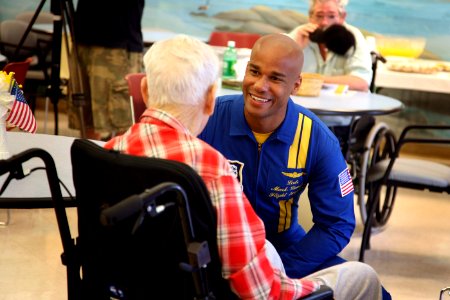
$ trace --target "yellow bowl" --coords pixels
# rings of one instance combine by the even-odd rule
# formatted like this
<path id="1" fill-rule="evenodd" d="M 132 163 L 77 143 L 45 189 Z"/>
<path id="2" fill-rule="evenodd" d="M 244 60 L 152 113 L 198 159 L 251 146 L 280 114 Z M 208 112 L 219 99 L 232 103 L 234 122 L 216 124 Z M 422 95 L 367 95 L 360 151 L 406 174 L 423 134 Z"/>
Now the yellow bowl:
<path id="1" fill-rule="evenodd" d="M 411 37 L 389 36 L 380 36 L 376 38 L 376 47 L 379 53 L 383 56 L 398 56 L 412 58 L 418 58 L 423 52 L 425 48 L 426 43 L 426 39 L 422 37 Z"/>
<path id="2" fill-rule="evenodd" d="M 302 82 L 300 87 L 297 93 L 297 95 L 302 96 L 308 96 L 315 97 L 320 95 L 320 93 L 324 80 L 322 75 L 314 73 L 302 73 Z"/>

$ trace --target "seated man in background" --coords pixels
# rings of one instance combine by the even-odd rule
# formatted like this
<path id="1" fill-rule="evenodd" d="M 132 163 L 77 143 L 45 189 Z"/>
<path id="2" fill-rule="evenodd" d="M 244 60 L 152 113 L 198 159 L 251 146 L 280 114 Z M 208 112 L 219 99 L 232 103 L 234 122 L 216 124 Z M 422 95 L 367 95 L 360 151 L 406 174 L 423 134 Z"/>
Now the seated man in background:
<path id="1" fill-rule="evenodd" d="M 348 1 L 346 0 L 310 0 L 309 23 L 304 24 L 297 27 L 288 34 L 291 37 L 300 45 L 304 52 L 305 61 L 302 72 L 317 73 L 324 75 L 324 83 L 348 85 L 349 89 L 360 91 L 367 92 L 372 78 L 372 60 L 369 48 L 363 35 L 359 29 L 346 23 L 346 14 L 345 7 Z M 324 30 L 335 24 L 342 25 L 353 34 L 355 41 L 355 47 L 349 50 L 345 55 L 341 55 L 328 50 L 323 43 L 310 42 L 310 36 L 316 29 L 320 29 Z M 323 116 L 321 118 L 327 125 L 336 134 L 345 154 L 350 129 L 351 117 L 335 116 Z"/>
<path id="2" fill-rule="evenodd" d="M 353 186 L 347 166 L 336 138 L 317 116 L 305 108 L 296 104 L 290 99 L 290 95 L 296 93 L 301 84 L 301 72 L 303 61 L 302 49 L 292 39 L 282 34 L 265 35 L 254 44 L 243 81 L 243 94 L 223 96 L 217 99 L 214 113 L 199 137 L 220 151 L 231 163 L 247 197 L 258 215 L 264 222 L 267 238 L 275 247 L 282 259 L 287 275 L 293 278 L 299 278 L 328 267 L 340 264 L 346 260 L 337 256 L 350 240 L 355 227 Z M 314 224 L 308 233 L 298 223 L 298 204 L 300 196 L 307 186 Z"/>
<path id="3" fill-rule="evenodd" d="M 215 103 L 215 95 L 219 74 L 219 59 L 210 46 L 196 39 L 181 34 L 175 38 L 155 43 L 144 56 L 144 61 L 147 78 L 142 81 L 142 91 L 147 107 L 139 122 L 131 127 L 126 133 L 107 142 L 105 148 L 112 149 L 128 154 L 161 158 L 184 162 L 192 167 L 203 179 L 210 193 L 212 203 L 217 213 L 217 237 L 223 277 L 229 281 L 232 291 L 241 299 L 296 299 L 317 289 L 320 284 L 327 284 L 333 289 L 336 299 L 380 299 L 381 287 L 375 271 L 368 265 L 357 262 L 350 262 L 312 274 L 306 279 L 292 279 L 271 264 L 268 258 L 264 225 L 250 205 L 224 156 L 207 144 L 196 137 L 203 129 L 214 109 Z"/>
<path id="4" fill-rule="evenodd" d="M 348 0 L 310 0 L 309 19 L 310 22 L 299 26 L 292 30 L 288 35 L 294 39 L 299 45 L 303 49 L 305 60 L 302 72 L 317 73 L 323 74 L 325 83 L 343 84 L 348 85 L 351 90 L 368 91 L 369 86 L 372 78 L 372 61 L 369 48 L 363 35 L 359 29 L 346 23 L 346 15 L 345 6 Z M 354 35 L 355 39 L 355 48 L 350 50 L 346 55 L 340 55 L 323 49 L 324 44 L 311 42 L 309 36 L 318 28 L 324 30 L 334 24 L 342 25 Z"/>

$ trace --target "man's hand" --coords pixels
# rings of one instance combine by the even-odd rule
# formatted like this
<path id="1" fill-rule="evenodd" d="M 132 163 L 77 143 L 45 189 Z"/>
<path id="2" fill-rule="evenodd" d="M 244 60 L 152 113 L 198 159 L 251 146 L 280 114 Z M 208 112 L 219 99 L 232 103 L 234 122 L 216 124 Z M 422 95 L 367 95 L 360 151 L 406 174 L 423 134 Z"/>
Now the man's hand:
<path id="1" fill-rule="evenodd" d="M 292 30 L 288 35 L 289 36 L 297 42 L 302 49 L 303 49 L 307 46 L 310 41 L 308 36 L 318 28 L 317 24 L 310 23 L 306 23 L 306 24 L 301 25 Z"/>

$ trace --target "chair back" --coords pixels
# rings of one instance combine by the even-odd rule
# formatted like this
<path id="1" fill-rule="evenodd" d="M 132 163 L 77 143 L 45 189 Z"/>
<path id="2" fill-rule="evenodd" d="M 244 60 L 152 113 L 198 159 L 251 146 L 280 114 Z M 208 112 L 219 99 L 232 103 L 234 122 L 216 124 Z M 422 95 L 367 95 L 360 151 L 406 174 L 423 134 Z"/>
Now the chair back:
<path id="1" fill-rule="evenodd" d="M 50 12 L 40 11 L 35 20 L 35 24 L 52 24 L 55 19 L 55 15 Z M 18 13 L 15 17 L 16 20 L 20 20 L 26 22 L 30 22 L 34 16 L 35 15 L 35 11 L 23 11 L 25 12 Z"/>
<path id="2" fill-rule="evenodd" d="M 179 299 L 207 298 L 199 296 L 197 285 L 204 285 L 207 278 L 210 290 L 219 299 L 228 299 L 233 298 L 227 281 L 222 278 L 216 238 L 216 215 L 203 181 L 193 169 L 183 163 L 161 159 L 126 155 L 104 149 L 91 141 L 79 139 L 72 144 L 71 153 L 74 185 L 78 204 L 78 220 L 77 257 L 68 263 L 80 262 L 82 277 L 77 284 L 69 284 L 69 298 L 84 299 Z M 202 245 L 206 241 L 209 247 L 210 263 L 199 273 L 182 271 L 190 269 L 188 262 L 204 260 L 203 254 L 198 254 L 188 239 Z M 180 201 L 180 194 L 172 191 L 156 194 L 154 203 L 148 206 L 142 192 L 149 194 L 149 190 L 167 182 L 175 183 L 186 195 Z M 119 218 L 111 217 L 115 224 L 106 226 L 101 221 L 101 216 L 114 209 L 115 204 L 119 205 Z M 190 216 L 192 230 L 183 230 L 183 214 Z M 67 278 L 79 277 L 80 269 L 72 267 Z M 165 209 L 161 214 L 156 211 L 165 204 Z M 72 249 L 64 249 L 65 253 L 73 253 Z M 185 203 L 184 208 L 178 203 Z"/>
<path id="3" fill-rule="evenodd" d="M 254 44 L 262 35 L 254 33 L 236 32 L 214 31 L 210 35 L 208 43 L 213 46 L 219 46 L 226 47 L 229 40 L 233 40 L 236 44 L 236 48 L 252 48 Z"/>
<path id="4" fill-rule="evenodd" d="M 37 54 L 37 48 L 38 38 L 36 34 L 30 31 L 24 42 L 22 47 L 16 55 L 15 54 L 16 49 L 26 30 L 28 25 L 26 22 L 18 20 L 5 20 L 0 23 L 0 35 L 1 47 L 0 49 L 2 54 L 6 56 L 10 60 L 15 61 L 24 60 L 27 58 Z"/>
<path id="5" fill-rule="evenodd" d="M 18 61 L 26 59 L 33 56 L 37 57 L 36 63 L 32 63 L 29 68 L 32 73 L 29 72 L 27 77 L 35 79 L 44 80 L 49 83 L 51 73 L 50 63 L 51 61 L 52 35 L 46 34 L 39 34 L 33 31 L 29 31 L 21 48 L 16 52 L 20 42 L 28 27 L 28 23 L 21 20 L 7 20 L 0 23 L 0 52 L 7 57 L 9 61 Z"/>
<path id="6" fill-rule="evenodd" d="M 141 89 L 141 79 L 147 75 L 144 73 L 130 73 L 125 76 L 126 82 L 127 80 L 128 85 L 130 100 L 130 104 L 133 124 L 139 122 L 140 117 L 145 110 L 146 106 L 143 100 Z"/>
<path id="7" fill-rule="evenodd" d="M 18 84 L 23 85 L 24 85 L 27 72 L 29 68 L 30 64 L 30 63 L 34 60 L 30 57 L 25 60 L 26 61 L 16 62 L 11 62 L 5 65 L 3 69 L 3 71 L 8 72 L 6 73 L 13 72 L 14 72 L 14 77 Z"/>

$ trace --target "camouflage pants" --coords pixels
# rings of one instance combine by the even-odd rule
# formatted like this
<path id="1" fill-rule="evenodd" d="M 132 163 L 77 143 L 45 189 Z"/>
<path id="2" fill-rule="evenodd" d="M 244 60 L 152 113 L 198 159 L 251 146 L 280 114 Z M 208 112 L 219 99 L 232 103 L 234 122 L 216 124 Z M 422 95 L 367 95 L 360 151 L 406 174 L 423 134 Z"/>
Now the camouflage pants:
<path id="1" fill-rule="evenodd" d="M 143 72 L 142 55 L 144 54 L 136 52 L 129 52 L 124 49 L 117 49 L 79 45 L 78 50 L 80 67 L 82 72 L 85 85 L 85 91 L 87 103 L 82 109 L 86 128 L 94 128 L 95 131 L 101 133 L 113 133 L 126 130 L 132 124 L 127 81 L 123 78 L 129 73 Z M 69 114 L 69 126 L 79 128 L 79 121 L 80 114 L 78 109 L 72 105 Z"/>

